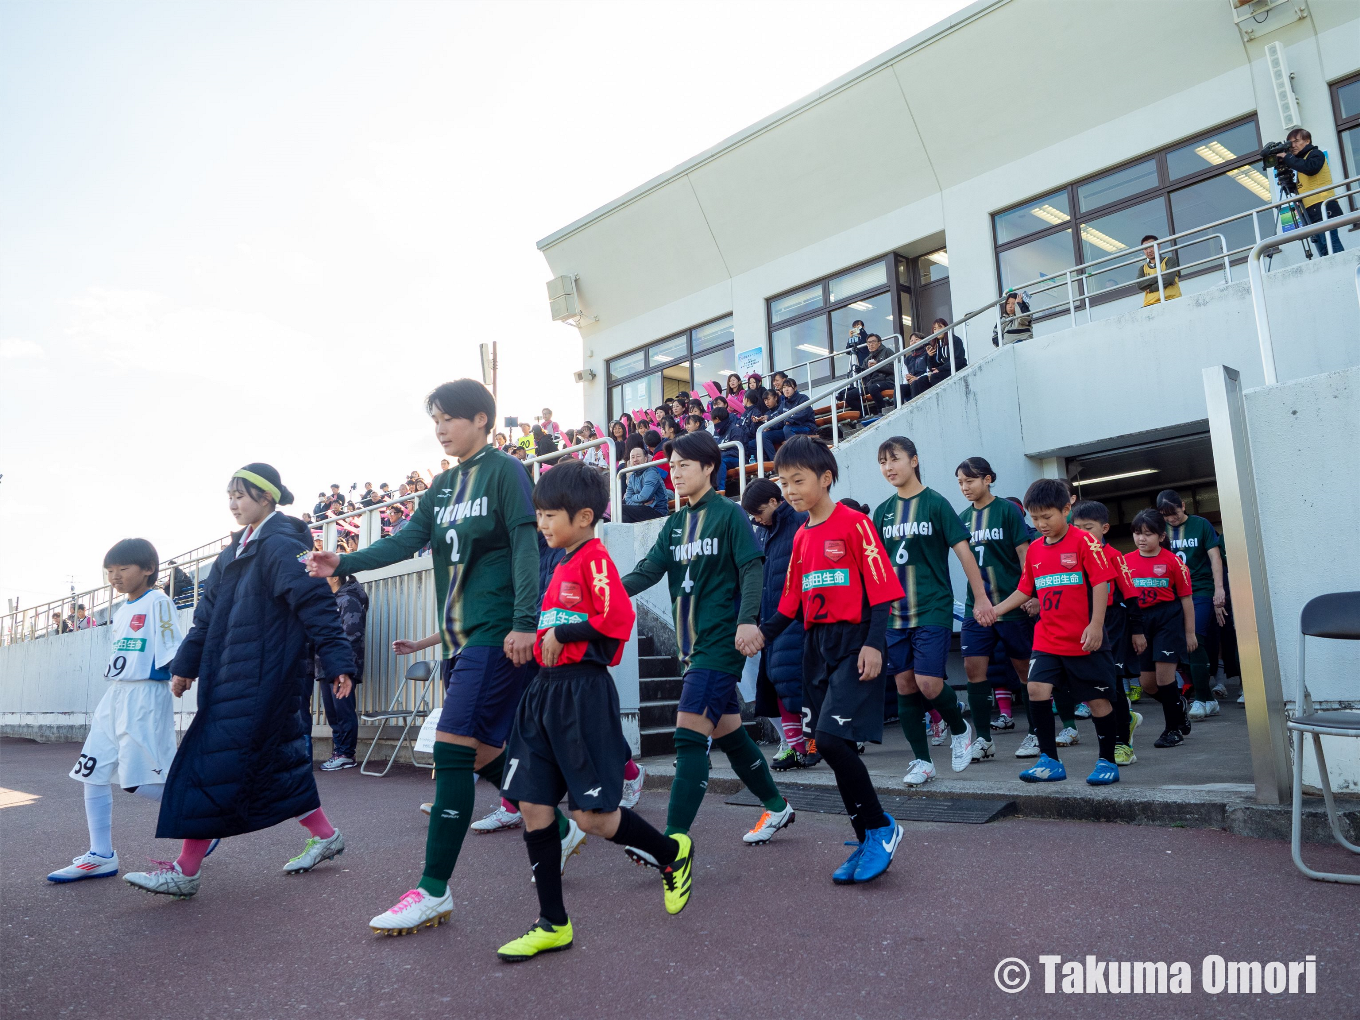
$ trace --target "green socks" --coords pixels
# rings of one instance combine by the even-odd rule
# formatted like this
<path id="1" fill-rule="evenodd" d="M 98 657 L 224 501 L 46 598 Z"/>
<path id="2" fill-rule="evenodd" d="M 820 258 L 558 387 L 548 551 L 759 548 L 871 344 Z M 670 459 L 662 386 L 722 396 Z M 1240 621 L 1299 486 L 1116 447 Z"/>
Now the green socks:
<path id="1" fill-rule="evenodd" d="M 676 772 L 671 788 L 665 836 L 688 833 L 705 794 L 709 775 L 709 761 L 708 756 L 709 738 L 692 730 L 678 727 L 675 732 Z"/>
<path id="2" fill-rule="evenodd" d="M 945 682 L 942 686 L 940 694 L 933 698 L 928 699 L 930 707 L 934 708 L 946 722 L 952 734 L 957 736 L 966 733 L 967 726 L 960 711 L 957 696 L 949 684 Z"/>
<path id="3" fill-rule="evenodd" d="M 1065 728 L 1076 728 L 1076 717 L 1075 712 L 1076 702 L 1066 694 L 1055 690 L 1052 696 L 1053 705 Z"/>
<path id="4" fill-rule="evenodd" d="M 1205 643 L 1205 635 L 1197 635 L 1198 645 L 1194 652 L 1189 653 L 1187 662 L 1193 687 L 1195 700 L 1206 702 L 1214 700 L 1208 659 Z"/>
<path id="5" fill-rule="evenodd" d="M 437 740 L 434 750 L 436 792 L 427 833 L 425 869 L 418 886 L 435 897 L 444 896 L 471 819 L 473 804 L 475 749 Z"/>
<path id="6" fill-rule="evenodd" d="M 761 801 L 766 810 L 777 812 L 783 810 L 788 805 L 776 786 L 764 755 L 743 726 L 732 732 L 714 741 L 714 746 L 724 752 L 738 777 Z"/>
<path id="7" fill-rule="evenodd" d="M 502 787 L 505 759 L 505 753 L 503 749 L 500 754 L 477 771 L 477 775 L 483 780 L 496 786 L 498 790 Z M 558 807 L 555 811 L 559 841 L 565 839 L 569 831 L 569 823 L 565 814 Z"/>
<path id="8" fill-rule="evenodd" d="M 975 736 L 991 740 L 991 683 L 985 682 L 968 684 L 968 698 L 975 731 Z"/>
<path id="9" fill-rule="evenodd" d="M 927 703 L 923 695 L 919 691 L 909 694 L 898 694 L 897 699 L 900 725 L 912 748 L 915 758 L 927 762 L 931 762 L 930 750 L 925 721 Z"/>

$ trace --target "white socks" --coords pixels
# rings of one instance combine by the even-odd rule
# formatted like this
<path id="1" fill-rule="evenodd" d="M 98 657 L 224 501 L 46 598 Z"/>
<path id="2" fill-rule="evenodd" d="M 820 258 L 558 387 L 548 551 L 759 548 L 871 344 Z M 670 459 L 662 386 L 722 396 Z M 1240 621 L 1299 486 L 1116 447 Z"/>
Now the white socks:
<path id="1" fill-rule="evenodd" d="M 164 784 L 144 784 L 135 790 L 136 795 L 157 803 L 161 801 L 164 789 Z"/>
<path id="2" fill-rule="evenodd" d="M 84 788 L 84 797 L 91 852 L 103 857 L 112 857 L 111 828 L 113 795 L 111 785 L 85 783 Z"/>

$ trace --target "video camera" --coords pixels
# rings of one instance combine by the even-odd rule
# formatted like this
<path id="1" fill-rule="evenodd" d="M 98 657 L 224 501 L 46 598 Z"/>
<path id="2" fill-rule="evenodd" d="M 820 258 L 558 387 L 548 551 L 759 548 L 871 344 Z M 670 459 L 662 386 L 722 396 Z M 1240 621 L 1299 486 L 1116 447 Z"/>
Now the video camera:
<path id="1" fill-rule="evenodd" d="M 1283 163 L 1279 157 L 1287 154 L 1292 150 L 1288 142 L 1270 142 L 1263 147 L 1259 155 L 1265 170 L 1273 170 L 1282 195 L 1297 195 L 1298 191 L 1296 174 L 1294 170 Z"/>

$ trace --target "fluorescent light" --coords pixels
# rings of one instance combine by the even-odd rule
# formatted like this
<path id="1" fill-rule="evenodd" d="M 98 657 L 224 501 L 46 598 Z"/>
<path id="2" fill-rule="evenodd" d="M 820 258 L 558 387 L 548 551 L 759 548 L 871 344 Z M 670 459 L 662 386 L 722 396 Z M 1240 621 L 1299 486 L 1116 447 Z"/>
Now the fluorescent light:
<path id="1" fill-rule="evenodd" d="M 1082 479 L 1078 478 L 1076 483 L 1079 485 L 1091 485 L 1121 479 L 1157 473 L 1158 469 L 1151 469 L 1149 468 L 1099 477 L 1092 479 Z"/>
<path id="2" fill-rule="evenodd" d="M 1107 252 L 1113 253 L 1125 250 L 1127 246 L 1113 238 L 1087 225 L 1083 225 L 1080 229 L 1083 240 Z"/>
<path id="3" fill-rule="evenodd" d="M 872 310 L 874 306 L 870 303 L 862 301 L 857 301 L 848 306 L 849 307 L 861 311 Z"/>
<path id="4" fill-rule="evenodd" d="M 1229 177 L 1263 200 L 1270 200 L 1269 184 L 1263 174 L 1252 167 L 1242 167 L 1227 173 Z M 1215 140 L 1195 148 L 1196 154 L 1212 165 L 1219 165 L 1237 158 L 1238 156 Z"/>
<path id="5" fill-rule="evenodd" d="M 660 362 L 661 361 L 668 361 L 673 360 L 671 356 L 662 354 L 652 354 L 652 360 Z"/>
<path id="6" fill-rule="evenodd" d="M 949 266 L 947 250 L 942 249 L 935 252 L 929 253 L 923 257 L 937 264 L 947 267 Z"/>
<path id="7" fill-rule="evenodd" d="M 1071 219 L 1069 215 L 1047 203 L 1030 210 L 1033 215 L 1051 224 L 1057 224 L 1067 222 Z"/>
<path id="8" fill-rule="evenodd" d="M 800 344 L 797 349 L 819 355 L 827 355 L 831 352 L 824 348 L 809 344 Z"/>

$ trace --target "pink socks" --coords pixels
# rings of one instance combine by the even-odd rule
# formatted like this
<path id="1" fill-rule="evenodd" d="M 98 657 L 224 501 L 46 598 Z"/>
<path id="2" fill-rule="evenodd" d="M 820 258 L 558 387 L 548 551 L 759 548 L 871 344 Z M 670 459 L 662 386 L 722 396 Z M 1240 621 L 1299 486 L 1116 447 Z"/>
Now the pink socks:
<path id="1" fill-rule="evenodd" d="M 999 713 L 1008 717 L 1012 716 L 1013 699 L 1012 692 L 1008 689 L 999 687 L 994 689 L 994 694 Z"/>
<path id="2" fill-rule="evenodd" d="M 626 763 L 624 769 L 624 778 L 628 781 L 633 781 L 637 779 L 639 774 L 639 769 L 635 762 L 630 758 Z"/>
<path id="3" fill-rule="evenodd" d="M 519 810 L 518 807 L 502 797 L 501 800 L 501 807 L 506 811 L 513 814 L 519 814 Z"/>
<path id="4" fill-rule="evenodd" d="M 806 749 L 801 716 L 793 713 L 786 709 L 781 699 L 779 699 L 780 719 L 781 728 L 784 739 L 796 752 L 805 753 Z"/>
<path id="5" fill-rule="evenodd" d="M 328 839 L 335 834 L 335 830 L 320 807 L 296 819 L 314 836 L 320 839 Z"/>
<path id="6" fill-rule="evenodd" d="M 182 852 L 175 862 L 184 876 L 192 876 L 197 874 L 202 862 L 208 851 L 211 841 L 207 839 L 186 839 L 183 843 Z"/>

